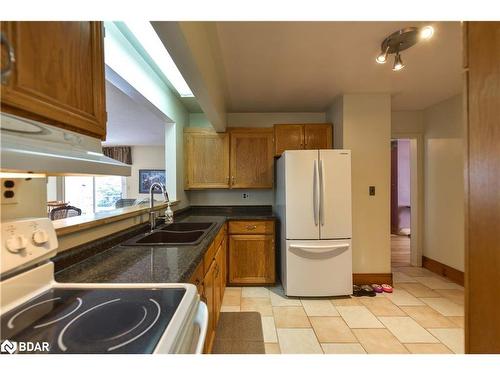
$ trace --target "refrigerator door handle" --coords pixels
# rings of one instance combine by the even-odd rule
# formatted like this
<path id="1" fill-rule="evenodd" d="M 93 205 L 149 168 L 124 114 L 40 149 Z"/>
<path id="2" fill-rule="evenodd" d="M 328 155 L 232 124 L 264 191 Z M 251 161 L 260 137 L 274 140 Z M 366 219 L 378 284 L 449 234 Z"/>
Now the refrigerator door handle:
<path id="1" fill-rule="evenodd" d="M 318 165 L 318 161 L 314 159 L 314 173 L 313 180 L 314 178 L 313 185 L 313 202 L 314 218 L 314 222 L 316 226 L 318 225 L 319 217 L 319 198 L 320 200 L 319 193 L 319 180 L 318 173 L 319 175 Z"/>
<path id="2" fill-rule="evenodd" d="M 320 190 L 319 197 L 319 211 L 320 223 L 322 227 L 324 224 L 324 194 L 325 196 L 324 187 L 324 172 L 323 163 L 321 159 L 319 161 L 319 192 Z"/>
<path id="3" fill-rule="evenodd" d="M 291 250 L 299 250 L 304 252 L 305 253 L 313 253 L 317 254 L 333 252 L 338 251 L 345 250 L 349 249 L 350 244 L 346 243 L 345 244 L 327 245 L 290 245 L 289 248 Z"/>

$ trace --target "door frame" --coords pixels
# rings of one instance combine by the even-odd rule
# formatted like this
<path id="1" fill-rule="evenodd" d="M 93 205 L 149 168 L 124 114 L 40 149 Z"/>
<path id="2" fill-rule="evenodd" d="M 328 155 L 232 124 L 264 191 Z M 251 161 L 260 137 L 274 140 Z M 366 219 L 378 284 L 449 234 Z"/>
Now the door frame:
<path id="1" fill-rule="evenodd" d="M 411 225 L 410 250 L 410 262 L 412 266 L 420 267 L 422 266 L 424 222 L 424 177 L 423 168 L 424 162 L 423 158 L 424 152 L 424 138 L 422 133 L 412 132 L 397 132 L 391 134 L 391 140 L 403 139 L 407 139 L 411 140 L 410 145 L 410 183 Z"/>

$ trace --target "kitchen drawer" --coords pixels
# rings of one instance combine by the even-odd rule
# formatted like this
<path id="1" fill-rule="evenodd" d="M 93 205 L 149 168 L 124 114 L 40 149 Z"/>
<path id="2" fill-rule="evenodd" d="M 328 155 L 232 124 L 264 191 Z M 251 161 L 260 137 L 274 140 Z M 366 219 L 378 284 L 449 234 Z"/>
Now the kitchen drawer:
<path id="1" fill-rule="evenodd" d="M 218 249 L 223 240 L 225 235 L 226 235 L 226 224 L 224 224 L 219 231 L 214 240 L 214 244 L 216 249 Z"/>
<path id="2" fill-rule="evenodd" d="M 204 273 L 205 275 L 208 271 L 215 257 L 216 251 L 217 249 L 214 242 L 212 242 L 209 248 L 205 254 L 203 264 L 204 262 Z"/>
<path id="3" fill-rule="evenodd" d="M 189 280 L 189 283 L 194 284 L 197 288 L 199 294 L 202 295 L 203 282 L 204 276 L 204 261 L 202 260 L 194 272 Z"/>
<path id="4" fill-rule="evenodd" d="M 275 223 L 271 220 L 262 220 L 258 221 L 229 221 L 229 234 L 274 234 L 274 227 Z"/>

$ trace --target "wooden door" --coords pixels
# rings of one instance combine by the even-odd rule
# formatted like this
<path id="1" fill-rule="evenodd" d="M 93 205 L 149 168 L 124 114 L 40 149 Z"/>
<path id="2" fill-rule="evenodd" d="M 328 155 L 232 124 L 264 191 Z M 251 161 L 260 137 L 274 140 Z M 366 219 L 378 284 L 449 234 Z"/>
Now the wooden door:
<path id="1" fill-rule="evenodd" d="M 298 150 L 304 148 L 304 126 L 299 124 L 275 124 L 274 127 L 275 155 L 275 156 L 279 156 L 286 150 Z"/>
<path id="2" fill-rule="evenodd" d="M 52 22 L 2 22 L 2 31 L 13 48 L 15 56 L 12 73 L 7 82 L 1 86 L 2 111 L 47 122 L 53 125 L 88 134 L 104 139 L 106 131 L 104 60 L 102 22 Z M 6 63 L 2 53 L 2 66 Z"/>
<path id="3" fill-rule="evenodd" d="M 331 149 L 333 140 L 332 137 L 332 124 L 308 124 L 304 126 L 304 149 Z"/>
<path id="4" fill-rule="evenodd" d="M 270 284 L 275 282 L 275 260 L 274 235 L 229 235 L 229 282 L 233 284 Z"/>
<path id="5" fill-rule="evenodd" d="M 186 129 L 185 136 L 185 189 L 229 188 L 229 137 L 227 133 L 219 133 L 196 131 L 191 131 Z"/>
<path id="6" fill-rule="evenodd" d="M 465 30 L 465 63 L 467 91 L 465 97 L 467 125 L 466 132 L 467 139 L 466 176 L 466 249 L 465 272 L 465 352 L 474 354 L 485 353 L 500 353 L 500 301 L 497 294 L 500 289 L 500 132 L 500 22 L 467 22 Z"/>
<path id="7" fill-rule="evenodd" d="M 272 188 L 274 175 L 273 168 L 274 163 L 273 136 L 272 129 L 232 129 L 231 132 L 230 156 L 231 176 L 231 188 Z"/>
<path id="8" fill-rule="evenodd" d="M 204 299 L 207 305 L 208 313 L 209 314 L 207 331 L 205 343 L 205 352 L 208 353 L 211 351 L 214 336 L 215 332 L 215 303 L 214 299 L 215 275 L 215 262 L 212 263 L 204 277 Z"/>

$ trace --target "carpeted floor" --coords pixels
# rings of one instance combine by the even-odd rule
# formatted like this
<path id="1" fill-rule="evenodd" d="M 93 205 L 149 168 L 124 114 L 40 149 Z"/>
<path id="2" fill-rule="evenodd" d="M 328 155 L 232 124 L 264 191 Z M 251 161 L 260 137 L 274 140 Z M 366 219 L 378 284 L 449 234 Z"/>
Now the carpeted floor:
<path id="1" fill-rule="evenodd" d="M 265 354 L 265 350 L 261 317 L 260 313 L 256 312 L 222 312 L 220 316 L 215 336 L 215 341 L 213 345 L 212 354 Z"/>

